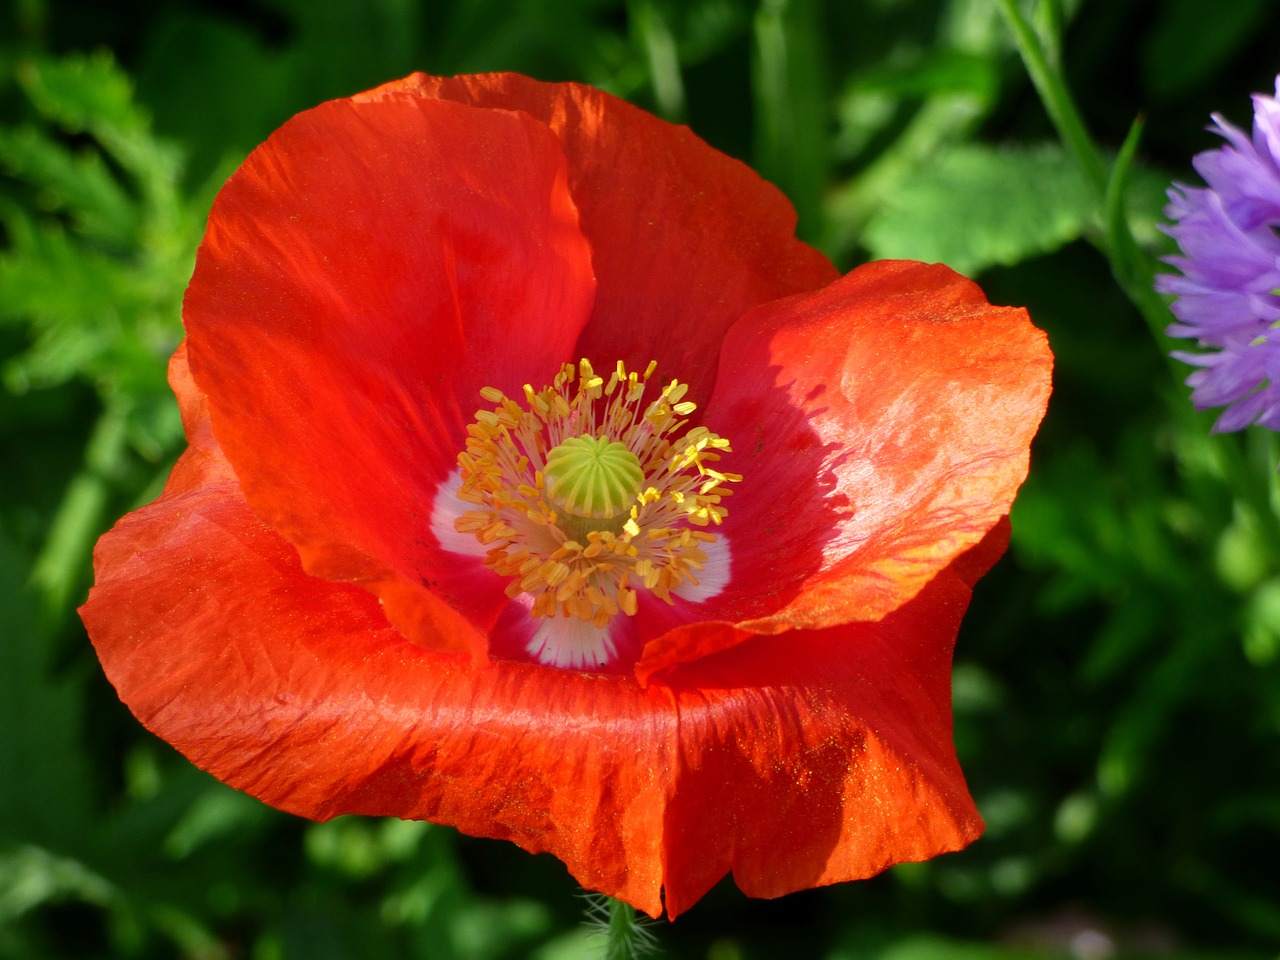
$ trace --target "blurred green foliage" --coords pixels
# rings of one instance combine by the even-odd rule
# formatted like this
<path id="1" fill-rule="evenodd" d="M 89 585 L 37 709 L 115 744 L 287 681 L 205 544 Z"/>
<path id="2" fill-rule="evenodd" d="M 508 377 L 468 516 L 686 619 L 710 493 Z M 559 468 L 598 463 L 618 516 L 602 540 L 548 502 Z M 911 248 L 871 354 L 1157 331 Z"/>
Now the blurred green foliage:
<path id="1" fill-rule="evenodd" d="M 1012 552 L 982 584 L 960 639 L 955 682 L 956 738 L 989 834 L 967 851 L 861 883 L 754 903 L 725 883 L 679 922 L 654 929 L 667 956 L 724 960 L 786 956 L 888 960 L 1015 960 L 1275 957 L 1280 928 L 1280 494 L 1274 436 L 1211 437 L 1144 318 L 1125 297 L 1167 243 L 1157 229 L 1162 187 L 1215 141 L 1202 129 L 1213 109 L 1247 123 L 1249 92 L 1269 89 L 1280 66 L 1280 11 L 1268 0 L 1046 0 L 1022 3 L 1053 70 L 1062 69 L 1100 149 L 1092 168 L 1056 136 L 994 0 L 452 0 L 240 0 L 222 5 L 200 0 L 12 0 L 0 10 L 0 904 L 0 957 L 576 959 L 598 949 L 571 882 L 557 862 L 425 824 L 350 818 L 313 825 L 277 813 L 199 773 L 137 726 L 103 679 L 72 610 L 88 585 L 91 544 L 115 516 L 154 495 L 182 441 L 163 369 L 180 335 L 180 302 L 205 214 L 218 185 L 245 153 L 296 110 L 420 69 L 440 73 L 505 69 L 596 84 L 683 123 L 779 184 L 798 206 L 801 233 L 846 267 L 870 256 L 935 258 L 980 278 L 994 302 L 1025 304 L 1050 335 L 1058 360 L 1055 397 L 1015 514 Z M 1123 172 L 1100 201 L 1098 189 L 1117 155 Z M 1141 141 L 1125 140 L 1137 115 L 1147 118 Z"/>

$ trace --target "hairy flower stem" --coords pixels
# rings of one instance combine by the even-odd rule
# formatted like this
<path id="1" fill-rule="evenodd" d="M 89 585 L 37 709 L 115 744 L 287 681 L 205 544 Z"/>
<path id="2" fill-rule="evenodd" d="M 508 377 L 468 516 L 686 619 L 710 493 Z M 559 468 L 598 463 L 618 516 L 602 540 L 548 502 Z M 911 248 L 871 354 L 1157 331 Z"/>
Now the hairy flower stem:
<path id="1" fill-rule="evenodd" d="M 640 927 L 635 909 L 629 905 L 617 900 L 609 900 L 609 923 L 606 943 L 605 960 L 632 960 L 653 945 L 647 933 Z"/>
<path id="2" fill-rule="evenodd" d="M 600 960 L 636 960 L 641 957 L 655 955 L 657 948 L 656 940 L 648 928 L 647 922 L 638 916 L 634 908 L 628 904 L 599 894 L 586 894 L 585 924 L 596 928 L 600 935 L 603 948 Z"/>

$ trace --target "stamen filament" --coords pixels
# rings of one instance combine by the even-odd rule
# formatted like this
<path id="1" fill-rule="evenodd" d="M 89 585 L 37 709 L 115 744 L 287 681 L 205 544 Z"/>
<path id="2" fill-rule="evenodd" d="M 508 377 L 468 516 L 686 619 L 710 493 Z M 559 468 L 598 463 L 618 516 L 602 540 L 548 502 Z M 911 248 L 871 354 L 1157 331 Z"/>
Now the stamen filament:
<path id="1" fill-rule="evenodd" d="M 717 537 L 701 528 L 719 526 L 726 514 L 727 485 L 742 478 L 715 467 L 730 443 L 701 426 L 687 427 L 697 405 L 684 399 L 689 387 L 673 379 L 646 402 L 656 362 L 637 374 L 618 362 L 605 380 L 586 359 L 563 365 L 548 388 L 523 387 L 522 405 L 491 386 L 479 391 L 491 408 L 478 411 L 458 460 L 462 478 L 458 497 L 476 507 L 458 516 L 454 527 L 489 548 L 484 563 L 508 580 L 507 596 L 529 595 L 534 618 L 571 618 L 604 629 L 616 615 L 635 616 L 640 586 L 668 603 L 673 589 L 696 581 L 708 558 L 703 548 Z"/>

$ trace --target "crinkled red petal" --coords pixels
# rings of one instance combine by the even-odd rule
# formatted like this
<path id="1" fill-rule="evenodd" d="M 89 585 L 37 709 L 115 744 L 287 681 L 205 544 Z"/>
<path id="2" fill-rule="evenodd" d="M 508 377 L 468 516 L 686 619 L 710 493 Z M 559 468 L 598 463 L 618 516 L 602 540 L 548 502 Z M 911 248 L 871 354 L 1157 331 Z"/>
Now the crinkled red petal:
<path id="1" fill-rule="evenodd" d="M 728 870 L 747 895 L 769 897 L 832 883 L 869 877 L 896 863 L 917 861 L 962 848 L 979 836 L 983 825 L 967 790 L 952 744 L 950 687 L 952 647 L 971 588 L 950 570 L 942 572 L 911 602 L 879 621 L 775 636 L 747 636 L 727 651 L 677 668 L 664 678 L 676 695 L 680 722 L 680 764 L 665 830 L 667 875 L 666 906 L 670 915 L 684 911 Z M 692 629 L 713 632 L 726 628 L 709 622 Z"/>
<path id="2" fill-rule="evenodd" d="M 513 73 L 441 78 L 418 74 L 373 90 L 357 99 L 389 100 L 436 97 L 487 107 L 520 110 L 550 125 L 568 158 L 570 189 L 592 248 L 598 288 L 594 314 L 574 352 L 604 366 L 620 359 L 637 369 L 656 359 L 660 377 L 689 383 L 689 399 L 702 405 L 711 393 L 720 346 L 726 331 L 746 310 L 784 296 L 821 287 L 839 276 L 826 257 L 794 237 L 796 213 L 783 194 L 741 163 L 715 150 L 685 127 L 672 125 L 606 93 L 578 84 L 546 84 Z"/>
<path id="3" fill-rule="evenodd" d="M 594 288 L 589 248 L 579 229 L 558 141 L 545 126 L 526 115 L 419 98 L 376 103 L 333 101 L 292 119 L 249 157 L 216 200 L 184 307 L 192 371 L 211 408 L 214 429 L 256 515 L 296 546 L 308 571 L 324 577 L 361 583 L 379 593 L 390 619 L 411 639 L 484 655 L 482 632 L 505 601 L 500 590 L 445 598 L 467 617 L 448 612 L 431 591 L 444 561 L 430 531 L 430 507 L 439 482 L 453 469 L 485 384 L 518 394 L 523 382 L 544 383 L 571 351 L 591 310 Z"/>
<path id="4" fill-rule="evenodd" d="M 821 291 L 766 305 L 745 316 L 726 339 L 715 393 L 705 423 L 735 444 L 724 466 L 745 478 L 735 486 L 723 532 L 732 547 L 733 577 L 727 589 L 705 606 L 707 618 L 735 622 L 748 632 L 773 632 L 879 619 L 909 601 L 941 570 L 984 537 L 1007 513 L 1028 468 L 1029 445 L 1047 406 L 1052 360 L 1044 334 L 1031 324 L 1024 310 L 990 306 L 977 286 L 942 265 L 884 261 L 865 265 Z M 641 677 L 714 651 L 707 635 L 679 629 L 650 642 L 639 667 Z"/>
<path id="5" fill-rule="evenodd" d="M 314 818 L 357 813 L 423 818 L 558 856 L 583 885 L 623 899 L 651 914 L 679 915 L 728 870 L 747 893 L 764 896 L 870 875 L 891 864 L 958 849 L 982 829 L 950 746 L 949 672 L 951 644 L 969 596 L 968 569 L 944 570 L 911 602 L 879 622 L 751 639 L 720 655 L 675 669 L 645 688 L 626 676 L 592 676 L 503 660 L 476 667 L 469 658 L 409 643 L 388 625 L 370 592 L 306 575 L 292 546 L 254 517 L 207 425 L 198 392 L 184 379 L 181 353 L 174 363 L 175 386 L 183 399 L 192 443 L 160 499 L 123 519 L 98 545 L 96 585 L 81 612 L 108 676 L 140 721 L 213 775 L 280 808 Z"/>

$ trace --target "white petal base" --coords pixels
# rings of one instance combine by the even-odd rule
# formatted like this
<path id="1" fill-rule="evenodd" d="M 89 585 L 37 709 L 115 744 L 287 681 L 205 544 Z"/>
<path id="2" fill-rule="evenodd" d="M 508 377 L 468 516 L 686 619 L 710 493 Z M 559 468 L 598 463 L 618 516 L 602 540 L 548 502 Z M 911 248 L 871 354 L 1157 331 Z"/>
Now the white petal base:
<path id="1" fill-rule="evenodd" d="M 712 542 L 702 544 L 703 552 L 707 555 L 707 560 L 702 569 L 697 572 L 697 583 L 683 583 L 671 590 L 672 594 L 688 602 L 701 603 L 713 598 L 722 592 L 729 582 L 731 571 L 731 552 L 727 538 L 721 534 Z"/>
<path id="2" fill-rule="evenodd" d="M 617 658 L 619 641 L 625 646 L 633 631 L 628 624 L 619 624 L 618 620 L 626 618 L 619 614 L 612 623 L 602 628 L 574 617 L 535 617 L 534 628 L 524 646 L 525 651 L 541 663 L 558 668 L 588 670 L 604 667 Z M 489 550 L 470 533 L 459 533 L 454 526 L 456 519 L 476 506 L 457 497 L 462 482 L 460 470 L 454 470 L 438 487 L 431 514 L 430 529 L 444 551 L 481 560 Z M 703 603 L 719 595 L 728 584 L 731 573 L 731 550 L 727 539 L 721 534 L 712 542 L 702 545 L 707 559 L 702 569 L 697 571 L 697 583 L 686 582 L 672 589 L 671 594 L 686 602 Z M 532 598 L 524 594 L 516 601 L 527 609 L 532 606 Z M 521 627 L 517 635 L 525 633 Z"/>
<path id="3" fill-rule="evenodd" d="M 544 664 L 560 668 L 577 669 L 589 669 L 604 666 L 616 657 L 616 647 L 610 636 L 610 626 L 600 628 L 573 617 L 557 617 L 538 618 L 536 629 L 525 650 Z"/>
<path id="4" fill-rule="evenodd" d="M 462 483 L 460 469 L 456 469 L 438 486 L 433 506 L 430 523 L 432 532 L 444 550 L 471 557 L 485 557 L 489 551 L 472 533 L 459 533 L 453 523 L 466 511 L 476 509 L 475 505 L 462 500 L 457 496 Z"/>

